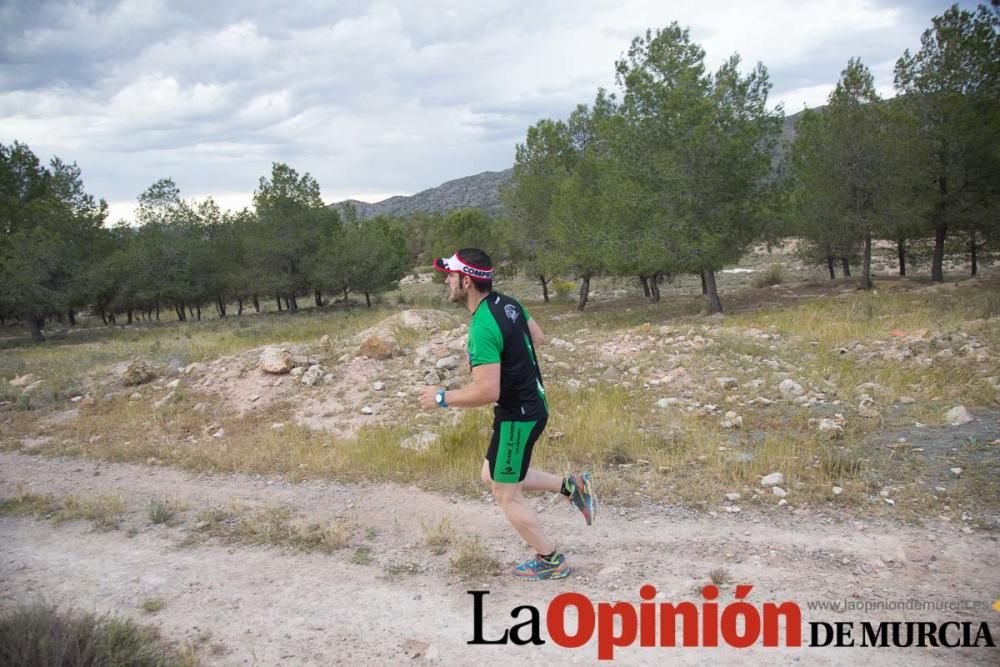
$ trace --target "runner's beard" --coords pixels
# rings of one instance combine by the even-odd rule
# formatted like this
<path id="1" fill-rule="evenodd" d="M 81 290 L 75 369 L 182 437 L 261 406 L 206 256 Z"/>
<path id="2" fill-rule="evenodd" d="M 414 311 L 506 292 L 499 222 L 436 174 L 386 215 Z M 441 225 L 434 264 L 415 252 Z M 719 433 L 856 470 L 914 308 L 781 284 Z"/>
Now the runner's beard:
<path id="1" fill-rule="evenodd" d="M 467 297 L 467 290 L 462 288 L 460 284 L 453 288 L 449 288 L 449 300 L 452 302 L 459 303 L 464 301 Z"/>

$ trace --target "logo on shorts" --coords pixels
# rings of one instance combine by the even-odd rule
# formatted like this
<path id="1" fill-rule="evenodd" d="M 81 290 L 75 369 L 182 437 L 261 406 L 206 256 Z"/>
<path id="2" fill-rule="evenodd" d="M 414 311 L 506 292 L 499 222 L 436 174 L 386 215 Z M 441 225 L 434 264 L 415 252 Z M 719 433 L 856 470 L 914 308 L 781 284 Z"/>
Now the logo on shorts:
<path id="1" fill-rule="evenodd" d="M 506 305 L 504 310 L 506 315 L 512 322 L 516 322 L 518 316 L 518 312 L 515 306 L 511 304 Z"/>

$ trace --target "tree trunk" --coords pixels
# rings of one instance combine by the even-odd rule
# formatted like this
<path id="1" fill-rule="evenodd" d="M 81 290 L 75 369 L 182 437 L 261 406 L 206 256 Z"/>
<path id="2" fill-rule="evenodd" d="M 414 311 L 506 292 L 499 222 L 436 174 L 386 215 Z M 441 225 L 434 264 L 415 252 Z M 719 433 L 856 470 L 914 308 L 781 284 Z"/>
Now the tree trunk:
<path id="1" fill-rule="evenodd" d="M 657 271 L 652 277 L 649 284 L 652 300 L 655 303 L 659 303 L 661 296 L 659 285 L 661 276 Z"/>
<path id="2" fill-rule="evenodd" d="M 156 320 L 159 321 L 160 319 L 160 303 L 158 297 L 155 302 Z"/>
<path id="3" fill-rule="evenodd" d="M 175 310 L 178 316 L 179 321 L 186 321 L 186 316 L 184 306 L 183 304 L 175 304 Z"/>
<path id="4" fill-rule="evenodd" d="M 282 303 L 282 298 L 279 292 L 277 295 L 276 293 L 276 299 L 278 310 L 278 312 L 283 312 Z"/>
<path id="5" fill-rule="evenodd" d="M 976 230 L 972 229 L 972 234 L 969 238 L 969 254 L 972 261 L 972 277 L 975 278 L 977 270 L 976 253 Z"/>
<path id="6" fill-rule="evenodd" d="M 295 294 L 293 293 L 291 296 L 291 309 L 297 311 L 298 309 L 297 299 Z"/>
<path id="7" fill-rule="evenodd" d="M 259 296 L 255 293 L 253 296 L 253 303 L 256 314 L 260 312 L 260 307 Z"/>
<path id="8" fill-rule="evenodd" d="M 865 236 L 863 257 L 862 278 L 861 287 L 866 290 L 870 290 L 874 287 L 871 275 L 872 236 L 870 230 L 866 230 Z"/>
<path id="9" fill-rule="evenodd" d="M 75 316 L 75 312 L 73 308 L 69 308 L 67 312 L 67 316 L 70 326 L 76 326 L 77 322 Z"/>
<path id="10" fill-rule="evenodd" d="M 344 300 L 348 308 L 352 307 L 351 306 L 349 295 L 349 289 L 345 288 L 343 291 L 344 296 Z"/>
<path id="11" fill-rule="evenodd" d="M 104 325 L 106 326 L 108 325 L 108 321 L 106 313 L 103 307 L 103 306 L 98 305 L 98 311 Z"/>
<path id="12" fill-rule="evenodd" d="M 897 238 L 897 254 L 899 266 L 899 276 L 906 276 L 905 253 L 905 244 L 906 240 L 903 238 Z"/>
<path id="13" fill-rule="evenodd" d="M 226 318 L 226 305 L 223 299 L 221 294 L 216 296 L 216 304 L 218 313 L 220 318 Z"/>
<path id="14" fill-rule="evenodd" d="M 650 298 L 652 296 L 649 283 L 647 276 L 640 274 L 639 279 L 645 297 Z"/>
<path id="15" fill-rule="evenodd" d="M 127 320 L 126 324 L 129 325 L 133 324 L 133 309 L 130 308 L 126 310 Z"/>
<path id="16" fill-rule="evenodd" d="M 286 311 L 290 311 L 292 310 L 291 301 L 288 297 L 284 297 L 285 307 Z"/>
<path id="17" fill-rule="evenodd" d="M 239 316 L 242 315 L 243 309 L 243 300 L 242 298 L 238 298 L 238 311 L 237 315 Z"/>
<path id="18" fill-rule="evenodd" d="M 935 227 L 935 243 L 932 257 L 931 278 L 932 281 L 943 282 L 943 264 L 944 246 L 947 234 L 947 224 L 942 222 Z"/>
<path id="19" fill-rule="evenodd" d="M 371 304 L 370 295 L 368 291 L 364 292 L 366 301 L 366 306 L 367 308 L 371 308 Z"/>
<path id="20" fill-rule="evenodd" d="M 702 274 L 704 283 L 707 289 L 707 294 L 709 306 L 710 313 L 722 313 L 723 310 L 720 298 L 718 293 L 714 270 L 710 269 L 702 269 Z"/>
<path id="21" fill-rule="evenodd" d="M 851 275 L 849 261 L 848 257 L 840 257 L 841 261 L 842 269 L 844 277 L 850 277 Z"/>
<path id="22" fill-rule="evenodd" d="M 322 295 L 321 290 L 316 289 L 314 293 L 316 307 L 322 307 L 323 305 Z"/>
<path id="23" fill-rule="evenodd" d="M 830 280 L 834 280 L 835 278 L 834 257 L 831 255 L 826 255 L 826 263 L 828 270 Z"/>
<path id="24" fill-rule="evenodd" d="M 538 278 L 543 290 L 543 300 L 547 305 L 550 301 L 548 286 L 549 280 L 545 278 L 544 274 L 539 274 Z"/>
<path id="25" fill-rule="evenodd" d="M 201 318 L 202 314 L 200 305 L 199 305 L 197 306 L 196 307 L 196 321 L 201 321 Z"/>
<path id="26" fill-rule="evenodd" d="M 44 322 L 44 316 L 29 315 L 28 319 L 29 323 L 32 340 L 36 343 L 44 343 L 46 339 L 42 333 L 42 330 Z"/>
<path id="27" fill-rule="evenodd" d="M 581 279 L 581 283 L 579 293 L 578 311 L 583 311 L 586 305 L 589 295 L 590 283 L 591 275 L 584 275 Z"/>
<path id="28" fill-rule="evenodd" d="M 701 281 L 701 288 L 703 296 L 708 294 L 708 288 L 705 276 L 704 271 L 699 273 Z"/>
<path id="29" fill-rule="evenodd" d="M 109 312 L 109 320 L 111 325 L 116 326 L 117 324 L 116 316 L 114 311 Z"/>

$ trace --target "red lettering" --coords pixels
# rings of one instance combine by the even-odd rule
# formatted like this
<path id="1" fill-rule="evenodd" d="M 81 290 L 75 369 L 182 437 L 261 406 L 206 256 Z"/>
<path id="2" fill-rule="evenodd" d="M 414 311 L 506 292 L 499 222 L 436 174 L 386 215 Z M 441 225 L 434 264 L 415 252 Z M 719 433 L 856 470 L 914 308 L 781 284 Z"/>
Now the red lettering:
<path id="1" fill-rule="evenodd" d="M 656 647 L 656 607 L 655 603 L 644 603 L 640 605 L 640 646 L 645 647 Z M 648 601 L 654 599 L 657 591 L 653 586 L 647 584 L 640 588 L 640 597 L 644 600 Z"/>
<path id="2" fill-rule="evenodd" d="M 579 593 L 567 592 L 556 596 L 549 604 L 546 621 L 548 634 L 554 643 L 565 648 L 578 648 L 591 639 L 595 626 L 595 615 L 591 601 L 585 596 Z M 568 606 L 575 606 L 577 610 L 577 629 L 574 635 L 567 634 L 565 627 L 565 611 Z"/>
<path id="3" fill-rule="evenodd" d="M 635 641 L 637 629 L 637 622 L 635 610 L 632 604 L 625 602 L 620 602 L 615 604 L 603 603 L 598 604 L 598 660 L 611 660 L 613 656 L 615 646 L 629 646 Z M 615 635 L 615 617 L 621 619 L 621 635 Z"/>
<path id="4" fill-rule="evenodd" d="M 799 605 L 793 602 L 785 602 L 779 605 L 772 603 L 765 603 L 763 607 L 763 646 L 768 647 L 778 647 L 778 616 L 783 614 L 785 622 L 785 646 L 792 647 L 801 647 L 801 611 Z"/>

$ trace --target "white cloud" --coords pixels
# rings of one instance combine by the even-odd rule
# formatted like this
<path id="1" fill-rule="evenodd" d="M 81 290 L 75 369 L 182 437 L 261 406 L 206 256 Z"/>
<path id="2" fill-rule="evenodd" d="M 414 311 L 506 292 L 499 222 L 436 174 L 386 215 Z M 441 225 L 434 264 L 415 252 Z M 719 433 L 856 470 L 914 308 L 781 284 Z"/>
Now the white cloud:
<path id="1" fill-rule="evenodd" d="M 761 60 L 770 70 L 774 103 L 783 102 L 788 113 L 823 103 L 850 57 L 859 56 L 871 68 L 880 94 L 892 95 L 892 66 L 904 49 L 919 47 L 919 35 L 949 4 L 856 0 L 824 4 L 766 0 L 751 5 L 733 0 L 681 5 L 654 0 L 522 0 L 478 4 L 457 0 L 303 3 L 276 8 L 265 3 L 221 1 L 207 5 L 161 0 L 129 0 L 106 5 L 67 0 L 27 9 L 0 9 L 0 25 L 7 43 L 0 46 L 0 141 L 24 140 L 38 153 L 80 162 L 88 189 L 115 202 L 127 202 L 160 177 L 174 177 L 183 191 L 228 193 L 250 191 L 276 160 L 313 174 L 327 193 L 415 192 L 455 177 L 511 166 L 514 148 L 530 124 L 543 117 L 565 117 L 577 103 L 591 103 L 598 86 L 614 87 L 614 63 L 637 34 L 678 21 L 706 51 L 710 69 L 737 51 L 748 68 Z"/>

